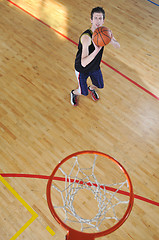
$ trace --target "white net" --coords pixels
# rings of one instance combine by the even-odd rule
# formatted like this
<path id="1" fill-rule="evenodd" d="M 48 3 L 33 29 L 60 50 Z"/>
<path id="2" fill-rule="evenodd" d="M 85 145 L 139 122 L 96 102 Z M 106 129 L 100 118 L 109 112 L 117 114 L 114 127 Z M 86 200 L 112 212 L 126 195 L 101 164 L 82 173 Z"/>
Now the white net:
<path id="1" fill-rule="evenodd" d="M 119 221 L 122 216 L 118 206 L 125 205 L 127 206 L 129 202 L 127 198 L 120 193 L 119 192 L 124 188 L 129 188 L 128 183 L 126 178 L 122 179 L 121 177 L 122 181 L 109 184 L 101 184 L 97 175 L 96 168 L 99 168 L 97 164 L 97 155 L 93 155 L 93 159 L 91 167 L 81 167 L 81 164 L 79 160 L 79 156 L 74 157 L 68 174 L 68 167 L 67 170 L 67 174 L 63 167 L 60 167 L 58 171 L 63 178 L 62 183 L 57 183 L 57 181 L 52 181 L 52 186 L 54 189 L 54 196 L 56 196 L 56 200 L 53 204 L 55 211 L 60 211 L 58 212 L 62 217 L 64 222 L 68 225 L 75 228 L 80 231 L 85 232 L 97 232 L 102 230 L 101 226 L 104 224 L 104 228 L 109 227 Z M 86 195 L 87 197 L 82 196 Z"/>

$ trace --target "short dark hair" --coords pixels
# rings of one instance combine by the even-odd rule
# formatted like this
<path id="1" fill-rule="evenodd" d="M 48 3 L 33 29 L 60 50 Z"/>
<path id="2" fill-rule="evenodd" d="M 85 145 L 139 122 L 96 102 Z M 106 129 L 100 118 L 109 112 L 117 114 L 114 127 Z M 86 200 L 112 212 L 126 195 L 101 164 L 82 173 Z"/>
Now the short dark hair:
<path id="1" fill-rule="evenodd" d="M 93 14 L 96 13 L 102 13 L 103 15 L 103 19 L 105 19 L 105 12 L 103 8 L 101 7 L 96 7 L 92 9 L 91 14 L 91 19 L 93 19 Z"/>

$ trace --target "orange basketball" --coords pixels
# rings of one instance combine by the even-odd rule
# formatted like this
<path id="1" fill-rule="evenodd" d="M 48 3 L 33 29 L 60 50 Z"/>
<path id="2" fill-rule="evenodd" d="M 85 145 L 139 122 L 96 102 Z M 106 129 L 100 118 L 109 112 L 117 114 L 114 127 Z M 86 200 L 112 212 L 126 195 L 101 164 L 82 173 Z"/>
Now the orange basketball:
<path id="1" fill-rule="evenodd" d="M 92 38 L 94 42 L 98 47 L 100 46 L 102 47 L 108 44 L 109 44 L 110 40 L 111 42 L 112 35 L 111 31 L 106 27 L 103 26 L 98 28 L 94 31 Z"/>

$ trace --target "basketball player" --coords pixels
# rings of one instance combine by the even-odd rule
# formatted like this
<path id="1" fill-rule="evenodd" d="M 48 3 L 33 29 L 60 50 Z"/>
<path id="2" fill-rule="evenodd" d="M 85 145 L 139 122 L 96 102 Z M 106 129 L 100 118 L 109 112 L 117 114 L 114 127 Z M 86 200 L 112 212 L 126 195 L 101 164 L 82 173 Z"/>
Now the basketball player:
<path id="1" fill-rule="evenodd" d="M 92 35 L 96 28 L 101 27 L 104 23 L 105 17 L 105 13 L 104 9 L 100 7 L 97 7 L 92 9 L 91 14 L 91 28 L 84 31 L 80 37 L 78 47 L 78 51 L 76 55 L 75 64 L 75 72 L 78 82 L 79 86 L 78 89 L 74 90 L 71 91 L 71 103 L 73 106 L 77 106 L 78 102 L 78 96 L 81 95 L 87 96 L 89 92 L 90 93 L 94 101 L 100 100 L 99 99 L 99 97 L 96 91 L 96 88 L 102 88 L 104 87 L 103 78 L 100 68 L 100 64 L 102 57 L 104 47 L 97 47 L 94 43 L 92 39 Z M 112 37 L 112 39 L 110 43 L 116 48 L 120 47 L 120 44 L 118 43 L 114 37 Z M 92 86 L 87 86 L 87 78 L 90 77 L 92 82 Z"/>

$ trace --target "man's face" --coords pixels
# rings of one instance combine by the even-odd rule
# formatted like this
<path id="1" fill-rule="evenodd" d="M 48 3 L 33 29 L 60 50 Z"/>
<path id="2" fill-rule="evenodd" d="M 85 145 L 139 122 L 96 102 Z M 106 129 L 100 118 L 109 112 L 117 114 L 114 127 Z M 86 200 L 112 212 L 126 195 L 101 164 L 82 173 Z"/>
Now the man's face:
<path id="1" fill-rule="evenodd" d="M 99 27 L 103 25 L 104 22 L 103 15 L 102 13 L 94 13 L 93 15 L 93 19 L 91 19 L 92 26 L 94 30 Z"/>

